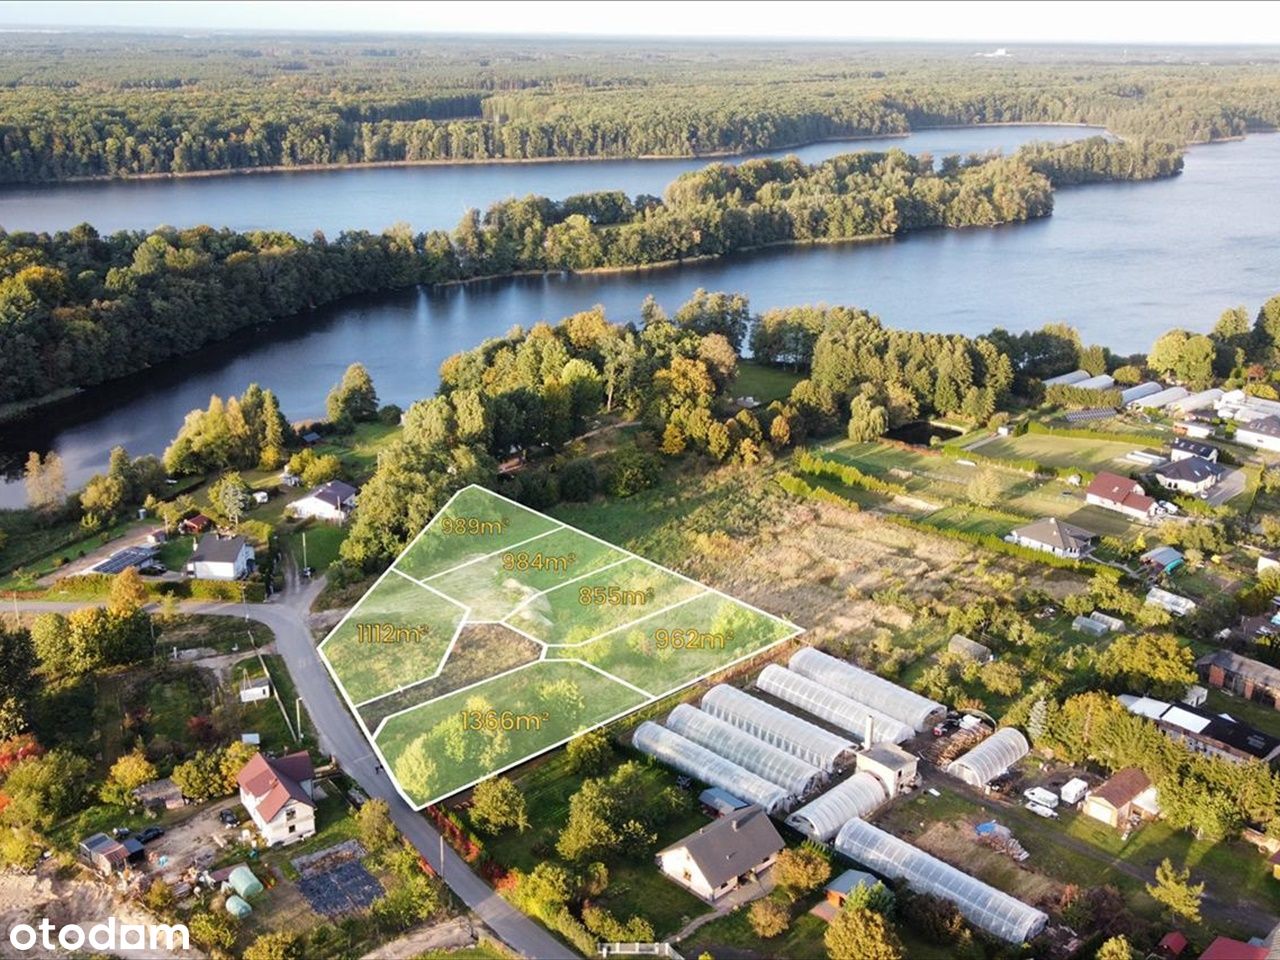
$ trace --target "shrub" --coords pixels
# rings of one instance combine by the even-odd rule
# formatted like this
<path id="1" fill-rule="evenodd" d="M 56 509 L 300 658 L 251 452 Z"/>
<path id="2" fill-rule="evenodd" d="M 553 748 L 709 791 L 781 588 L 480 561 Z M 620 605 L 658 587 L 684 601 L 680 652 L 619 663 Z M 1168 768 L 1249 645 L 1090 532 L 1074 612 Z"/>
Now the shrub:
<path id="1" fill-rule="evenodd" d="M 600 484 L 599 475 L 595 462 L 590 457 L 579 457 L 567 462 L 561 470 L 559 477 L 561 495 L 565 501 L 582 502 L 589 500 L 598 492 Z"/>
<path id="2" fill-rule="evenodd" d="M 748 917 L 751 927 L 758 936 L 765 939 L 775 937 L 786 931 L 790 924 L 790 912 L 786 905 L 771 896 L 752 902 L 748 912 Z"/>
<path id="3" fill-rule="evenodd" d="M 661 475 L 661 463 L 655 456 L 634 448 L 620 450 L 612 456 L 606 488 L 609 494 L 616 497 L 627 497 L 652 487 L 657 483 Z"/>

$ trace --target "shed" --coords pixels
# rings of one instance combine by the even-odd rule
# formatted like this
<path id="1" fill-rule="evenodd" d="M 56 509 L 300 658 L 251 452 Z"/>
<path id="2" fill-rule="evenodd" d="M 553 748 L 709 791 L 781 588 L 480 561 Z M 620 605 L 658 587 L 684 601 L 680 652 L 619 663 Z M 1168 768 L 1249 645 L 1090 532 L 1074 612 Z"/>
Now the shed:
<path id="1" fill-rule="evenodd" d="M 250 904 L 237 895 L 234 894 L 227 899 L 225 906 L 227 911 L 238 919 L 243 919 L 253 912 Z"/>
<path id="2" fill-rule="evenodd" d="M 918 757 L 895 744 L 885 742 L 870 746 L 856 757 L 856 770 L 860 773 L 866 773 L 875 777 L 880 781 L 889 797 L 894 797 L 901 793 L 913 783 L 917 777 Z"/>
<path id="3" fill-rule="evenodd" d="M 145 809 L 180 809 L 185 803 L 181 790 L 171 778 L 163 778 L 143 784 L 132 791 L 134 797 Z"/>
<path id="4" fill-rule="evenodd" d="M 846 900 L 856 889 L 864 886 L 870 888 L 881 882 L 878 878 L 867 872 L 849 868 L 830 881 L 824 888 L 825 899 L 838 909 L 843 907 Z"/>
<path id="5" fill-rule="evenodd" d="M 1171 573 L 1184 563 L 1184 555 L 1173 546 L 1159 545 L 1141 555 L 1140 561 L 1143 565 L 1159 569 L 1165 574 Z"/>
<path id="6" fill-rule="evenodd" d="M 984 664 L 993 658 L 990 648 L 959 633 L 951 635 L 948 644 L 948 650 L 952 652 Z"/>
<path id="7" fill-rule="evenodd" d="M 744 808 L 750 804 L 734 796 L 727 791 L 717 787 L 711 787 L 702 791 L 699 795 L 699 803 L 717 816 L 724 816 Z"/>
<path id="8" fill-rule="evenodd" d="M 1081 810 L 1085 815 L 1114 827 L 1119 827 L 1126 823 L 1133 813 L 1144 813 L 1155 807 L 1155 789 L 1144 772 L 1137 767 L 1128 767 L 1119 771 L 1103 784 L 1088 795 Z"/>
<path id="9" fill-rule="evenodd" d="M 247 865 L 241 864 L 232 870 L 227 881 L 239 896 L 246 898 L 261 894 L 264 888 L 262 884 Z"/>

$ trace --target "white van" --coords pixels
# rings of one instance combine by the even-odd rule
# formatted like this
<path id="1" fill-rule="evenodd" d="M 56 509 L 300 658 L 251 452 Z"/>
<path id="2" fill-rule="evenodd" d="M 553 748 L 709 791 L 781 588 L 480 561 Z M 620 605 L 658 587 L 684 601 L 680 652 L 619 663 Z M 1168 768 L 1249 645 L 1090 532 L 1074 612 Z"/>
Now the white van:
<path id="1" fill-rule="evenodd" d="M 1024 797 L 1031 802 L 1050 809 L 1056 809 L 1060 802 L 1058 795 L 1054 792 L 1041 787 L 1033 787 L 1024 791 Z"/>

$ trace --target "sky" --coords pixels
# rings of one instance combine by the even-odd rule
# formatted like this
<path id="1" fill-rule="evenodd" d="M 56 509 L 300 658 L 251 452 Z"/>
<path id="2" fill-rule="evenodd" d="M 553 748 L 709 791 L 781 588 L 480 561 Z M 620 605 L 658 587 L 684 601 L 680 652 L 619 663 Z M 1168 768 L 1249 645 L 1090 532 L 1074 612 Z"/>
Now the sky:
<path id="1" fill-rule="evenodd" d="M 965 2 L 854 0 L 847 2 L 766 2 L 762 0 L 647 2 L 616 0 L 609 3 L 436 0 L 361 0 L 187 2 L 183 0 L 102 0 L 98 2 L 0 0 L 0 26 L 62 29 L 87 27 L 150 28 L 169 30 L 297 30 L 408 33 L 678 37 L 1043 42 L 1075 42 L 1121 44 L 1280 44 L 1280 14 L 1272 4 L 1241 2 L 1058 2 L 996 2 L 992 0 Z"/>

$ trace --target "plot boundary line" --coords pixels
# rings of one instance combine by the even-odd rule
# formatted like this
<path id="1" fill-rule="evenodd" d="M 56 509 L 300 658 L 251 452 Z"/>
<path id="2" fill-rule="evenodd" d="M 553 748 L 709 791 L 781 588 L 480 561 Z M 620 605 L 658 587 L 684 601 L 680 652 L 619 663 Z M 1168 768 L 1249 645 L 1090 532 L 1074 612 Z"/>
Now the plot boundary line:
<path id="1" fill-rule="evenodd" d="M 644 621 L 663 614 L 701 598 L 712 594 L 711 590 L 704 590 L 699 593 L 625 622 L 579 642 L 570 644 L 558 644 L 546 643 L 547 648 L 570 648 L 581 647 L 628 628 Z"/>
<path id="2" fill-rule="evenodd" d="M 316 648 L 331 679 L 364 734 L 395 791 L 416 812 L 558 748 L 577 737 L 613 723 L 658 700 L 669 697 L 802 634 L 805 630 L 795 623 L 574 526 L 554 519 L 478 484 L 470 484 L 454 492 L 371 585 L 361 599 L 373 592 L 393 570 L 408 580 L 438 596 L 465 612 L 435 673 L 364 704 L 398 693 L 440 676 L 463 628 L 472 623 L 498 623 L 542 647 L 539 658 L 487 677 L 393 713 L 381 719 L 372 732 L 323 649 L 359 606 L 360 600 L 348 610 Z M 580 576 L 586 577 L 633 558 L 699 588 L 693 596 L 572 645 L 549 644 L 504 621 L 471 621 L 471 607 L 396 568 L 402 559 L 409 553 L 462 494 L 474 490 L 558 525 L 554 528 L 433 575 L 428 580 L 565 529 L 626 556 L 612 564 Z M 516 759 L 473 780 L 421 803 L 405 792 L 377 741 L 389 720 L 426 707 L 442 699 L 543 663 L 561 663 L 582 666 L 645 698 L 606 719 L 583 728 L 558 741 Z M 596 666 L 576 658 L 546 657 L 549 647 L 570 648 L 586 644 L 664 612 L 711 594 L 789 629 L 778 638 L 655 695 Z M 567 586 L 568 582 L 543 590 L 526 599 L 523 604 L 560 587 Z"/>
<path id="3" fill-rule="evenodd" d="M 424 585 L 429 581 L 446 576 L 470 566 L 529 543 L 569 528 L 564 524 L 547 517 L 558 526 L 551 529 L 524 539 L 453 566 L 447 569 L 430 575 L 423 580 L 419 580 L 401 571 L 397 571 Z M 443 508 L 437 515 L 443 512 Z"/>
<path id="4" fill-rule="evenodd" d="M 605 571 L 612 568 L 628 562 L 633 559 L 630 555 L 622 557 L 603 566 L 586 572 L 553 587 L 538 591 L 523 599 L 505 615 L 504 619 L 492 622 L 508 625 L 505 619 L 513 616 L 535 600 L 549 593 Z"/>

